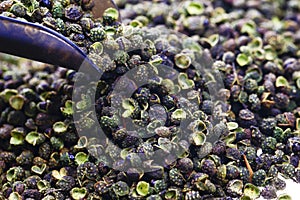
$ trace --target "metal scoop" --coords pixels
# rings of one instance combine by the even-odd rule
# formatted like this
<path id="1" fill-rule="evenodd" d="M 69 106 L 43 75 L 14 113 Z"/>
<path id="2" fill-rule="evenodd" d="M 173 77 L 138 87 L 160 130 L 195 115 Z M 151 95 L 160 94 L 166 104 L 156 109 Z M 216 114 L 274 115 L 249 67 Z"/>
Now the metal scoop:
<path id="1" fill-rule="evenodd" d="M 87 56 L 81 49 L 68 39 L 59 33 L 44 26 L 3 16 L 0 16 L 0 52 L 22 57 L 37 61 L 60 66 L 66 68 L 78 70 L 84 61 L 85 66 L 91 72 L 96 71 L 101 73 L 99 68 L 92 63 L 87 57 Z M 117 8 L 115 4 L 112 0 L 95 0 L 95 5 L 92 11 L 95 18 L 101 17 L 105 9 L 112 7 Z"/>

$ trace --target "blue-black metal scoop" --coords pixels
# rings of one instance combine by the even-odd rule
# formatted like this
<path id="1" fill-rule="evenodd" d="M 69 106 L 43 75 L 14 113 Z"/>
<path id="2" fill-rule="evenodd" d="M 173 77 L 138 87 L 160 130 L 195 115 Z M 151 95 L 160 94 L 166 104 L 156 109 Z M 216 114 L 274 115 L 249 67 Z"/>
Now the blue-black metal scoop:
<path id="1" fill-rule="evenodd" d="M 83 61 L 85 61 L 85 68 L 86 66 L 90 72 L 96 71 L 101 73 L 99 68 L 92 63 L 87 57 L 87 56 L 81 49 L 68 39 L 59 33 L 44 26 L 3 16 L 0 16 L 0 52 L 18 56 L 46 63 L 77 70 L 82 66 Z M 116 6 L 112 0 L 95 0 L 95 5 L 92 11 L 95 18 L 101 17 L 104 10 L 110 7 L 116 8 Z"/>

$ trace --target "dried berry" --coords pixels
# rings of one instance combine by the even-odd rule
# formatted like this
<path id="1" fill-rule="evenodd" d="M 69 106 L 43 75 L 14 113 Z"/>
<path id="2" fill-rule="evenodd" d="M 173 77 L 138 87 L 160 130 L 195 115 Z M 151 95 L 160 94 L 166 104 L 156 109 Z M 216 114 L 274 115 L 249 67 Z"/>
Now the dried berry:
<path id="1" fill-rule="evenodd" d="M 181 171 L 179 172 L 186 173 L 190 173 L 193 169 L 193 161 L 189 158 L 183 158 L 179 160 L 178 161 L 177 168 Z"/>
<path id="2" fill-rule="evenodd" d="M 276 191 L 277 192 L 275 187 L 273 186 L 267 186 L 262 190 L 261 195 L 261 196 L 265 198 L 266 199 L 273 199 L 277 197 Z"/>
<path id="3" fill-rule="evenodd" d="M 128 183 L 126 183 L 122 181 L 120 181 L 116 182 L 116 183 L 112 185 L 112 188 L 116 195 L 121 197 L 122 196 L 128 195 L 129 193 L 129 188 L 127 184 Z"/>
<path id="4" fill-rule="evenodd" d="M 200 168 L 201 166 L 201 171 L 210 175 L 211 176 L 212 176 L 216 173 L 217 169 L 216 170 L 216 165 L 213 160 L 208 159 L 204 159 L 201 161 Z"/>
<path id="5" fill-rule="evenodd" d="M 262 169 L 257 170 L 255 173 L 254 171 L 253 178 L 253 184 L 255 184 L 257 186 L 262 186 L 264 184 L 266 177 L 266 172 Z"/>
<path id="6" fill-rule="evenodd" d="M 184 179 L 182 175 L 177 168 L 174 168 L 169 171 L 169 176 L 171 183 L 175 185 L 176 186 L 180 186 L 184 183 Z"/>
<path id="7" fill-rule="evenodd" d="M 283 175 L 288 176 L 286 177 L 293 178 L 295 175 L 295 167 L 293 165 L 289 164 L 283 164 L 282 166 L 281 173 L 283 173 Z"/>
<path id="8" fill-rule="evenodd" d="M 74 178 L 70 176 L 64 176 L 64 177 L 56 182 L 56 187 L 62 190 L 63 191 L 70 191 L 74 186 L 75 188 L 76 183 Z"/>
<path id="9" fill-rule="evenodd" d="M 264 153 L 269 153 L 271 154 L 275 152 L 276 148 L 277 140 L 275 138 L 271 137 L 267 137 L 263 142 L 262 145 L 262 149 Z"/>
<path id="10" fill-rule="evenodd" d="M 251 126 L 255 126 L 257 125 L 257 121 L 256 121 L 254 113 L 247 109 L 242 109 L 241 111 L 240 109 L 239 116 L 239 122 L 242 127 L 246 127 L 247 128 Z"/>
<path id="11" fill-rule="evenodd" d="M 233 165 L 227 165 L 226 168 L 226 179 L 231 180 L 235 179 L 235 178 L 239 177 L 240 173 L 239 168 Z"/>
<path id="12" fill-rule="evenodd" d="M 90 31 L 90 36 L 91 40 L 95 42 L 104 40 L 106 36 L 106 33 L 102 28 L 98 27 L 94 27 L 96 28 L 92 28 Z"/>
<path id="13" fill-rule="evenodd" d="M 97 176 L 98 172 L 98 170 L 97 166 L 93 163 L 89 162 L 86 162 L 82 164 L 77 167 L 77 174 L 78 178 L 80 178 L 82 180 L 86 178 L 93 180 L 95 180 Z"/>

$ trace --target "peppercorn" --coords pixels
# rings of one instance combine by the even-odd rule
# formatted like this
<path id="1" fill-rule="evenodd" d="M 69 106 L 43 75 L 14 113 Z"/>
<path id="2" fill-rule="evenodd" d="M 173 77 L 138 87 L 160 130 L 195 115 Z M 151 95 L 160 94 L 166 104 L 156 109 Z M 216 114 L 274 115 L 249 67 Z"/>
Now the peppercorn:
<path id="1" fill-rule="evenodd" d="M 128 183 L 126 183 L 122 181 L 119 181 L 115 183 L 112 186 L 112 188 L 115 194 L 120 197 L 123 196 L 125 196 L 129 194 L 129 188 L 127 184 Z"/>
<path id="2" fill-rule="evenodd" d="M 34 156 L 32 152 L 28 150 L 24 150 L 16 159 L 16 162 L 20 165 L 30 165 L 32 163 Z"/>
<path id="3" fill-rule="evenodd" d="M 24 182 L 29 189 L 37 189 L 37 183 L 42 180 L 39 176 L 35 175 L 31 176 L 30 176 L 25 179 Z"/>
<path id="4" fill-rule="evenodd" d="M 295 179 L 297 183 L 300 183 L 300 170 L 298 169 L 296 169 L 295 175 Z"/>
<path id="5" fill-rule="evenodd" d="M 177 167 L 180 171 L 182 173 L 190 173 L 193 169 L 193 163 L 191 159 L 189 158 L 183 158 L 179 160 L 178 159 Z"/>
<path id="6" fill-rule="evenodd" d="M 275 138 L 271 137 L 268 137 L 263 141 L 262 146 L 262 151 L 265 153 L 269 153 L 271 154 L 275 152 L 276 148 L 276 146 L 277 142 Z"/>
<path id="7" fill-rule="evenodd" d="M 258 169 L 260 170 L 255 171 L 253 175 L 253 184 L 257 185 L 258 186 L 262 186 L 264 184 L 266 177 L 266 172 L 262 169 Z"/>
<path id="8" fill-rule="evenodd" d="M 196 200 L 200 198 L 201 198 L 200 192 L 199 191 L 191 190 L 187 192 L 186 193 L 184 199 L 189 200 Z"/>
<path id="9" fill-rule="evenodd" d="M 261 132 L 267 135 L 271 135 L 275 127 L 277 122 L 275 118 L 263 118 L 261 122 L 260 123 L 260 128 Z"/>
<path id="10" fill-rule="evenodd" d="M 63 191 L 70 191 L 74 186 L 75 188 L 76 183 L 73 177 L 69 176 L 66 176 L 62 177 L 62 179 L 58 180 L 56 184 L 56 187 L 62 190 Z"/>
<path id="11" fill-rule="evenodd" d="M 257 81 L 253 79 L 247 79 L 244 84 L 244 86 L 245 90 L 249 93 L 255 92 L 257 89 L 258 88 Z"/>
<path id="12" fill-rule="evenodd" d="M 97 27 L 90 29 L 90 36 L 91 40 L 95 42 L 104 40 L 106 38 L 106 34 L 104 30 L 100 27 Z"/>
<path id="13" fill-rule="evenodd" d="M 293 165 L 289 164 L 283 164 L 281 169 L 281 173 L 284 173 L 282 174 L 288 177 L 291 178 L 295 177 L 295 167 Z"/>
<path id="14" fill-rule="evenodd" d="M 210 175 L 211 176 L 212 176 L 216 173 L 217 169 L 216 168 L 216 164 L 214 163 L 215 162 L 209 159 L 203 159 L 200 164 L 201 170 L 201 171 Z"/>
<path id="15" fill-rule="evenodd" d="M 171 183 L 175 185 L 176 186 L 180 186 L 184 183 L 184 179 L 182 175 L 177 168 L 174 168 L 169 171 L 169 176 Z"/>
<path id="16" fill-rule="evenodd" d="M 251 126 L 255 126 L 257 125 L 257 121 L 256 121 L 254 113 L 252 112 L 248 109 L 242 109 L 241 111 L 240 109 L 238 121 L 241 126 L 247 128 L 249 128 Z"/>
<path id="17" fill-rule="evenodd" d="M 226 179 L 231 180 L 232 180 L 238 177 L 240 174 L 239 168 L 233 165 L 227 165 L 226 168 Z"/>
<path id="18" fill-rule="evenodd" d="M 273 186 L 268 186 L 264 187 L 264 188 L 261 193 L 261 196 L 265 198 L 266 199 L 273 199 L 277 197 L 276 191 L 277 192 L 275 187 Z"/>
<path id="19" fill-rule="evenodd" d="M 90 162 L 86 162 L 82 164 L 77 167 L 77 174 L 78 178 L 80 178 L 82 180 L 86 178 L 90 179 L 91 180 L 95 180 L 98 174 L 98 169 L 96 165 L 94 163 Z"/>
<path id="20" fill-rule="evenodd" d="M 277 167 L 274 165 L 272 165 L 269 170 L 267 174 L 269 177 L 275 177 L 273 178 L 277 177 L 278 171 Z"/>

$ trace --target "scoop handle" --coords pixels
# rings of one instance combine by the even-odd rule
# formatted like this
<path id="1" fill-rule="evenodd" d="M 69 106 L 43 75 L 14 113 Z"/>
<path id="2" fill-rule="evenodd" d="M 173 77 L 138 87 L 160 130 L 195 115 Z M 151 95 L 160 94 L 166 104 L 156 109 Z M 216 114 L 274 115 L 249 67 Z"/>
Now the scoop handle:
<path id="1" fill-rule="evenodd" d="M 84 60 L 87 59 L 86 56 L 76 45 L 66 38 L 58 33 L 50 29 L 43 26 L 28 22 L 25 22 L 4 16 L 0 16 L 0 25 L 1 29 L 0 34 L 0 52 L 6 53 L 30 59 L 50 64 L 58 65 L 66 68 L 78 70 Z"/>

